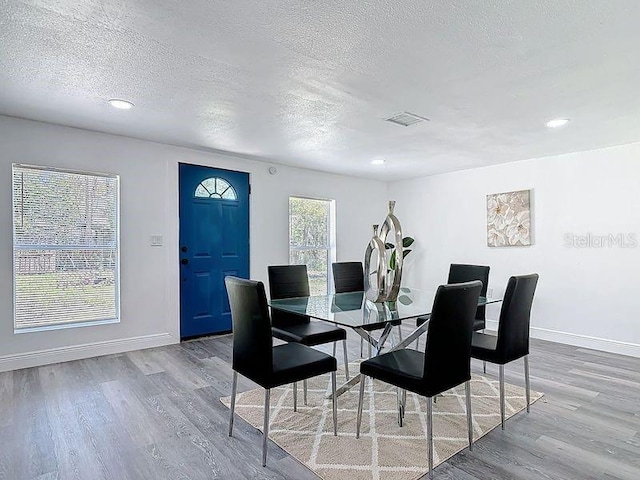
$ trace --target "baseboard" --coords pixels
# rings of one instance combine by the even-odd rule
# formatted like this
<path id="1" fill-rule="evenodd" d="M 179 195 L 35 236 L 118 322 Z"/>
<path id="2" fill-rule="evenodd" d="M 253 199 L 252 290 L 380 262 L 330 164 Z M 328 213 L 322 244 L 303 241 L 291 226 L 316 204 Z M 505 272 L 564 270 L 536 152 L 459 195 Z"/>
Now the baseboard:
<path id="1" fill-rule="evenodd" d="M 531 337 L 544 340 L 580 347 L 640 358 L 640 344 L 619 341 L 559 331 L 536 327 L 531 327 Z M 488 330 L 497 330 L 498 324 L 497 320 L 486 320 Z"/>
<path id="2" fill-rule="evenodd" d="M 0 356 L 0 372 L 50 364 L 130 351 L 167 345 L 180 342 L 177 338 L 168 333 L 150 335 L 76 345 L 49 349 L 25 353 Z"/>

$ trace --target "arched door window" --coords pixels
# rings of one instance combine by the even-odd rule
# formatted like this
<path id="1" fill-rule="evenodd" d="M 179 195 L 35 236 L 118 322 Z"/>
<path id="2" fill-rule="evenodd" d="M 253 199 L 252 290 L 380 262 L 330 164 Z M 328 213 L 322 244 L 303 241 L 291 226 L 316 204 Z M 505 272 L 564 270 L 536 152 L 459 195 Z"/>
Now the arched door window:
<path id="1" fill-rule="evenodd" d="M 209 178 L 202 181 L 196 188 L 194 196 L 201 198 L 221 199 L 230 200 L 237 200 L 237 195 L 235 189 L 224 179 L 216 177 L 217 178 Z"/>

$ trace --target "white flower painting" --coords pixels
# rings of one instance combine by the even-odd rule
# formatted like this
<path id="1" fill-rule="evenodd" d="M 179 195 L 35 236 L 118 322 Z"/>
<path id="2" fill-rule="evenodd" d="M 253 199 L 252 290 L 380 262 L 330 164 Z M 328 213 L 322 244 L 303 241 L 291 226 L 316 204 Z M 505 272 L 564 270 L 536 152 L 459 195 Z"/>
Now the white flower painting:
<path id="1" fill-rule="evenodd" d="M 492 247 L 523 246 L 531 245 L 530 193 L 530 189 L 519 191 L 487 195 L 487 246 Z"/>

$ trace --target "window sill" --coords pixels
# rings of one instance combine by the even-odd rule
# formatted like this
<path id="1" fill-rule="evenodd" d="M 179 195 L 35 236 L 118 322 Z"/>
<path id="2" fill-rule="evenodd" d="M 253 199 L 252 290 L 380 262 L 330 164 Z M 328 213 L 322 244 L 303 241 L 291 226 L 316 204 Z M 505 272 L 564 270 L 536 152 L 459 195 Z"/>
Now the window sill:
<path id="1" fill-rule="evenodd" d="M 14 334 L 20 334 L 42 332 L 65 329 L 80 327 L 85 327 L 103 325 L 115 324 L 120 323 L 120 318 L 110 319 L 92 321 L 61 324 L 46 326 L 29 327 L 17 329 L 14 328 Z"/>

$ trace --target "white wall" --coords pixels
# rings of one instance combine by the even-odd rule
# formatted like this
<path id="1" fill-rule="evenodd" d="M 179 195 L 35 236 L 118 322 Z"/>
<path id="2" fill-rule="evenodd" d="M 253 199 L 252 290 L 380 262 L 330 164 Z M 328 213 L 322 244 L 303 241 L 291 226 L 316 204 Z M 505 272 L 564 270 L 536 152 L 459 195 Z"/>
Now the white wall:
<path id="1" fill-rule="evenodd" d="M 392 183 L 390 187 L 390 198 L 397 200 L 396 212 L 403 224 L 405 234 L 416 236 L 416 252 L 408 258 L 407 283 L 432 286 L 445 282 L 450 262 L 491 265 L 490 286 L 496 294 L 503 294 L 509 275 L 537 272 L 540 278 L 532 315 L 532 336 L 640 357 L 640 248 L 570 248 L 565 245 L 565 234 L 600 235 L 632 233 L 640 238 L 640 143 L 629 145 L 532 160 Z M 515 248 L 490 248 L 486 246 L 486 194 L 532 188 L 534 246 Z M 489 309 L 489 318 L 498 319 L 498 308 Z"/>
<path id="2" fill-rule="evenodd" d="M 266 266 L 288 261 L 288 195 L 335 198 L 337 214 L 337 260 L 360 260 L 370 236 L 370 226 L 385 217 L 387 197 L 397 200 L 396 211 L 407 234 L 416 237 L 415 251 L 407 258 L 406 283 L 431 287 L 445 281 L 450 262 L 465 262 L 491 265 L 490 289 L 501 295 L 509 275 L 537 271 L 541 276 L 532 318 L 533 336 L 640 356 L 640 295 L 635 294 L 640 263 L 640 248 L 571 249 L 565 246 L 564 234 L 640 233 L 640 144 L 533 160 L 393 183 L 388 187 L 384 183 L 279 166 L 277 176 L 269 175 L 265 163 L 64 127 L 0 116 L 0 210 L 0 321 L 0 371 L 15 368 L 170 343 L 178 341 L 179 321 L 178 219 L 177 185 L 178 162 L 184 162 L 245 171 L 251 173 L 251 277 L 266 280 Z M 121 174 L 121 254 L 122 309 L 120 324 L 13 335 L 12 304 L 11 164 L 15 162 Z M 485 194 L 532 188 L 535 245 L 527 248 L 489 249 L 485 237 Z M 163 233 L 164 247 L 149 247 L 149 234 Z M 489 318 L 497 318 L 497 308 L 491 308 Z"/>
<path id="3" fill-rule="evenodd" d="M 0 234 L 0 371 L 34 365 L 177 342 L 179 337 L 178 202 L 178 163 L 183 162 L 249 172 L 252 189 L 250 213 L 251 223 L 251 278 L 266 280 L 267 265 L 288 263 L 288 196 L 296 195 L 335 199 L 337 220 L 337 260 L 359 260 L 369 239 L 371 225 L 385 215 L 387 188 L 385 183 L 280 166 L 276 175 L 268 175 L 268 164 L 248 160 L 48 124 L 0 116 L 0 180 L 4 186 L 0 191 L 0 224 L 4 226 Z M 12 290 L 11 163 L 22 163 L 119 174 L 121 178 L 121 322 L 117 324 L 18 334 L 13 334 Z M 149 235 L 158 233 L 164 235 L 164 247 L 149 247 Z"/>

